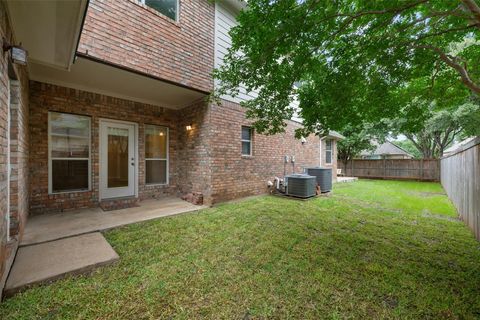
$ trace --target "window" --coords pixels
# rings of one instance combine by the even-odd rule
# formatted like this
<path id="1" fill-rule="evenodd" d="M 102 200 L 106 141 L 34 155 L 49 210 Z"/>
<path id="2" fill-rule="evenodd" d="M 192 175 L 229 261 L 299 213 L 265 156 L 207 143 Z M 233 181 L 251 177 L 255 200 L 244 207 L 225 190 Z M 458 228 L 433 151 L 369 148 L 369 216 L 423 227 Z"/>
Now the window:
<path id="1" fill-rule="evenodd" d="M 252 128 L 244 126 L 242 126 L 241 131 L 241 141 L 242 151 L 242 155 L 248 155 L 248 156 L 252 155 Z"/>
<path id="2" fill-rule="evenodd" d="M 326 164 L 330 164 L 332 163 L 333 153 L 333 140 L 331 139 L 329 139 L 325 141 L 326 146 L 325 151 L 326 152 L 325 156 L 325 160 Z"/>
<path id="3" fill-rule="evenodd" d="M 139 2 L 148 6 L 173 20 L 177 21 L 178 11 L 178 0 L 139 0 Z"/>
<path id="4" fill-rule="evenodd" d="M 168 184 L 168 128 L 159 126 L 147 125 L 145 128 L 145 170 L 146 184 Z"/>
<path id="5" fill-rule="evenodd" d="M 49 112 L 49 193 L 86 190 L 90 189 L 90 118 L 86 116 Z"/>

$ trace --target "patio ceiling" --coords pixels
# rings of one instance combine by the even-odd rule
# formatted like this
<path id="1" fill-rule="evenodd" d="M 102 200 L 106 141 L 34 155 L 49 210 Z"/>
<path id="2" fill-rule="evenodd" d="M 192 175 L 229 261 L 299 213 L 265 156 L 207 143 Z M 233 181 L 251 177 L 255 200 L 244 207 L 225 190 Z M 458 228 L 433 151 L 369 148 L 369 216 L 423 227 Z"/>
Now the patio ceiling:
<path id="1" fill-rule="evenodd" d="M 87 91 L 143 103 L 155 105 L 173 109 L 180 109 L 207 95 L 206 92 L 199 91 L 142 74 L 89 57 L 79 55 L 69 71 L 53 68 L 37 63 L 30 63 L 29 68 L 30 78 L 33 80 Z"/>
<path id="2" fill-rule="evenodd" d="M 21 43 L 24 48 L 28 51 L 29 63 L 33 63 L 46 65 L 57 68 L 68 70 L 73 62 L 86 11 L 88 0 L 77 0 L 71 1 L 49 0 L 38 1 L 26 0 L 17 0 L 13 1 L 5 1 L 12 28 L 16 44 Z"/>

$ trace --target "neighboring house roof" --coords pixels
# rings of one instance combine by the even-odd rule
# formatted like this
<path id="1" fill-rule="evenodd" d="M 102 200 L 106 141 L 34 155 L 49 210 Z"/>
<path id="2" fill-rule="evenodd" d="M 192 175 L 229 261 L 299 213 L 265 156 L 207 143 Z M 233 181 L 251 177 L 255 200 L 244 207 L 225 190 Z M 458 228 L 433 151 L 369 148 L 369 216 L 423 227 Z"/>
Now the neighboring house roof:
<path id="1" fill-rule="evenodd" d="M 477 138 L 478 137 L 470 137 L 460 142 L 458 142 L 453 145 L 445 150 L 444 149 L 443 156 L 447 156 L 453 154 L 464 146 Z"/>
<path id="2" fill-rule="evenodd" d="M 375 141 L 371 143 L 377 148 L 375 150 L 371 151 L 365 150 L 360 153 L 361 156 L 382 155 L 403 155 L 408 156 L 413 158 L 413 155 L 412 155 L 400 147 L 389 141 L 387 141 L 383 144 L 379 144 L 379 143 Z"/>

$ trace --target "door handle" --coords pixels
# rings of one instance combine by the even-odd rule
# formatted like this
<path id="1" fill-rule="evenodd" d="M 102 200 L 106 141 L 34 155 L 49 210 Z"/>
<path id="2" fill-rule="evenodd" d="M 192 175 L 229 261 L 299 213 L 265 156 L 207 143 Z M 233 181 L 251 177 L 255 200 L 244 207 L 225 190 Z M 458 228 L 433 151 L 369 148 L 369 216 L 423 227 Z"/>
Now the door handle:
<path id="1" fill-rule="evenodd" d="M 135 164 L 136 163 L 132 162 L 131 165 L 134 166 Z"/>

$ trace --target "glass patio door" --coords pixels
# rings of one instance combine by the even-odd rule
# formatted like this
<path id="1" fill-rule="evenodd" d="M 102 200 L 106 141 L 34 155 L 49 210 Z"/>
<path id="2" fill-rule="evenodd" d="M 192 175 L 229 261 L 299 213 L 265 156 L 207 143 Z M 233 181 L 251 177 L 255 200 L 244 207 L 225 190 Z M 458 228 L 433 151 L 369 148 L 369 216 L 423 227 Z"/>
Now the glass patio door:
<path id="1" fill-rule="evenodd" d="M 137 162 L 135 152 L 135 124 L 102 120 L 100 124 L 100 170 L 99 174 L 100 178 L 100 198 L 103 199 L 111 198 L 126 197 L 135 195 L 135 166 Z"/>

